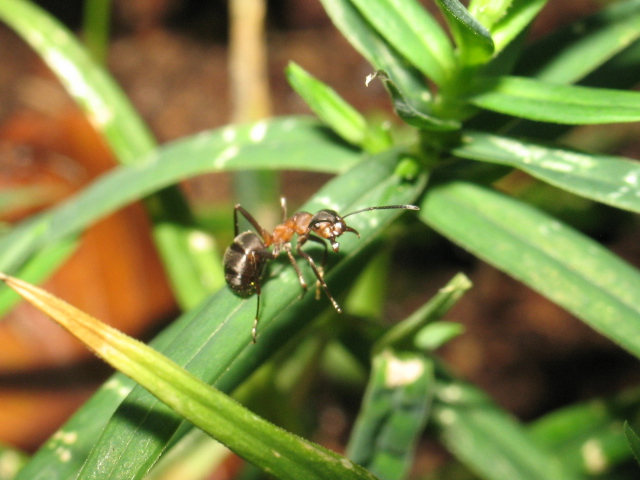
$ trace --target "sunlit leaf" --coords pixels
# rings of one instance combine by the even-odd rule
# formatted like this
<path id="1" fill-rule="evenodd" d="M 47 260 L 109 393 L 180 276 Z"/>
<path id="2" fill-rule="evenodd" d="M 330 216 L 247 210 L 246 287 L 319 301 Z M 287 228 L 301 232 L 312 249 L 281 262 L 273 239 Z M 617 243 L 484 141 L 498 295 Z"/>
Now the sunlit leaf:
<path id="1" fill-rule="evenodd" d="M 540 144 L 497 135 L 468 131 L 463 135 L 461 145 L 451 151 L 456 155 L 464 158 L 512 166 L 548 183 L 581 196 L 595 200 L 612 206 L 640 213 L 640 198 L 637 194 L 640 183 L 640 162 L 624 158 L 605 155 L 590 154 L 570 150 L 555 146 Z"/>
<path id="2" fill-rule="evenodd" d="M 640 93 L 624 91 L 547 83 L 532 79 L 517 77 L 501 77 L 478 80 L 475 86 L 476 93 L 469 97 L 469 102 L 484 109 L 537 121 L 580 125 L 587 124 L 630 122 L 640 121 Z"/>

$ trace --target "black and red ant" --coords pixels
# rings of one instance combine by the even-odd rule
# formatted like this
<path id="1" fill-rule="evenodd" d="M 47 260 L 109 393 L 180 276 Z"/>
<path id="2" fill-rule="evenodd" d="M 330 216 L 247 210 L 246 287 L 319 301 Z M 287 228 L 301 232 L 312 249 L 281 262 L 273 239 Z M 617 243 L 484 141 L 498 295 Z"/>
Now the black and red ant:
<path id="1" fill-rule="evenodd" d="M 234 241 L 225 252 L 223 260 L 226 282 L 232 290 L 241 296 L 247 297 L 257 292 L 258 296 L 256 314 L 252 330 L 252 341 L 256 342 L 261 290 L 260 280 L 267 261 L 277 258 L 282 250 L 286 253 L 297 274 L 303 290 L 307 291 L 307 284 L 293 255 L 291 242 L 294 234 L 298 235 L 296 246 L 297 253 L 309 263 L 320 285 L 338 313 L 342 312 L 340 306 L 332 296 L 323 278 L 323 269 L 327 253 L 326 239 L 330 244 L 334 252 L 339 252 L 339 244 L 336 239 L 346 232 L 355 233 L 360 239 L 360 234 L 343 220 L 349 216 L 371 210 L 392 209 L 402 209 L 419 210 L 419 207 L 411 205 L 395 205 L 370 207 L 355 211 L 341 217 L 336 211 L 327 209 L 321 210 L 314 215 L 307 212 L 297 212 L 287 219 L 286 200 L 282 196 L 281 201 L 283 221 L 270 233 L 262 227 L 248 211 L 238 204 L 234 207 Z M 308 241 L 313 241 L 324 246 L 324 252 L 321 267 L 317 267 L 312 257 L 300 248 Z M 256 230 L 238 233 L 238 212 L 242 214 Z"/>

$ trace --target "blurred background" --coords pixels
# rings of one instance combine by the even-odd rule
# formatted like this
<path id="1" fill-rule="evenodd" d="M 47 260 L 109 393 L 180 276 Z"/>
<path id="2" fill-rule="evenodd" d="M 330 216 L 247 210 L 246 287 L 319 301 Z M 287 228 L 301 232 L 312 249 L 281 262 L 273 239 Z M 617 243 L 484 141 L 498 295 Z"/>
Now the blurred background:
<path id="1" fill-rule="evenodd" d="M 499 404 L 528 420 L 560 406 L 639 384 L 640 378 L 636 360 L 539 295 L 432 234 L 424 228 L 406 241 L 409 247 L 394 258 L 394 282 L 388 286 L 387 320 L 401 320 L 459 271 L 469 274 L 475 286 L 449 317 L 466 326 L 466 334 L 445 347 L 442 355 L 462 374 L 486 390 Z M 240 119 L 230 68 L 230 14 L 227 2 L 203 2 L 196 0 L 114 0 L 106 65 L 161 144 Z M 110 152 L 39 58 L 7 26 L 0 27 L 0 228 L 61 201 L 116 164 Z M 0 323 L 0 441 L 33 452 L 108 376 L 109 370 L 53 323 L 22 303 Z M 80 247 L 44 287 L 78 307 L 132 335 L 147 339 L 179 313 L 150 238 L 148 219 L 141 205 L 134 205 L 93 226 L 82 238 Z M 291 59 L 337 90 L 348 101 L 366 115 L 392 119 L 390 104 L 380 82 L 363 87 L 371 68 L 336 31 L 317 0 L 271 0 L 267 6 L 265 38 L 268 96 L 259 114 L 282 115 L 309 112 L 287 84 L 283 71 Z M 502 180 L 501 187 L 554 213 L 606 245 L 635 266 L 640 266 L 639 226 L 636 217 L 542 186 L 521 173 Z M 214 228 L 224 222 L 228 239 L 233 202 L 233 183 L 226 175 L 216 174 L 190 180 L 182 185 L 196 212 Z M 565 142 L 640 159 L 639 126 L 631 124 L 579 128 L 570 133 Z M 551 1 L 532 29 L 532 39 L 601 8 L 604 0 Z M 295 209 L 327 179 L 327 175 L 285 172 L 276 186 L 272 207 L 276 207 L 281 193 Z M 341 437 L 350 425 L 350 413 L 338 394 L 326 394 L 319 403 L 320 417 L 343 427 L 323 429 L 319 435 Z M 77 33 L 81 31 L 84 1 L 36 1 Z M 423 462 L 439 462 L 438 455 L 421 457 Z"/>

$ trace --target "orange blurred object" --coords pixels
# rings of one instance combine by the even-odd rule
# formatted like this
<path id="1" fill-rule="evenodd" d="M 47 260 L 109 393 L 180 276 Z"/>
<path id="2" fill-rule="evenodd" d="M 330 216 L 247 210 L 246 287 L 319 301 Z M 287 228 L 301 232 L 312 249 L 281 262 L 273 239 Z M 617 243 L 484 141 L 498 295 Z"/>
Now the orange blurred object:
<path id="1" fill-rule="evenodd" d="M 176 312 L 176 305 L 152 241 L 149 221 L 142 206 L 134 204 L 100 221 L 82 234 L 80 245 L 69 260 L 44 284 L 44 288 L 75 306 L 133 336 L 152 330 L 154 324 Z M 77 364 L 82 371 L 91 357 L 87 349 L 49 319 L 29 305 L 21 303 L 0 324 L 0 441 L 28 449 L 36 447 L 54 431 L 97 385 L 100 379 L 90 375 L 88 385 L 86 372 L 77 372 L 78 383 L 69 380 Z M 0 191 L 15 193 L 16 201 L 0 210 L 0 220 L 13 221 L 47 207 L 70 195 L 115 165 L 115 161 L 107 146 L 81 113 L 74 107 L 67 105 L 54 115 L 25 111 L 16 114 L 0 127 Z M 64 387 L 53 388 L 54 379 L 40 386 L 37 371 L 65 372 Z"/>

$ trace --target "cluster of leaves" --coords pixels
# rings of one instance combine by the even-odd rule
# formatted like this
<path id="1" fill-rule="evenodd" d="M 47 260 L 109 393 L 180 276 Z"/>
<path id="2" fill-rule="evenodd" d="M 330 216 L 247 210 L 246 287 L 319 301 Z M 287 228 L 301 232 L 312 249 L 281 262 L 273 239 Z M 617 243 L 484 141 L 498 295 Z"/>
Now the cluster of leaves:
<path id="1" fill-rule="evenodd" d="M 72 240 L 89 224 L 133 200 L 148 197 L 156 239 L 185 312 L 148 347 L 127 338 L 34 287 L 6 276 L 4 280 L 85 341 L 92 349 L 126 375 L 117 374 L 16 474 L 18 479 L 71 478 L 142 478 L 158 460 L 193 429 L 189 421 L 277 478 L 405 478 L 411 463 L 414 445 L 427 423 L 456 457 L 484 479 L 571 480 L 607 474 L 609 468 L 631 457 L 624 431 L 633 447 L 639 444 L 631 427 L 623 428 L 622 415 L 633 416 L 640 405 L 637 395 L 575 406 L 553 414 L 528 429 L 490 401 L 484 393 L 452 376 L 432 351 L 460 331 L 458 327 L 440 320 L 470 285 L 464 277 L 456 277 L 435 298 L 409 318 L 372 340 L 365 334 L 358 341 L 371 347 L 372 363 L 368 390 L 347 451 L 350 461 L 261 420 L 227 396 L 260 366 L 282 367 L 284 360 L 274 354 L 305 328 L 317 310 L 312 292 L 300 299 L 292 269 L 271 270 L 278 280 L 265 283 L 259 344 L 252 346 L 249 327 L 255 307 L 224 289 L 212 295 L 200 279 L 212 252 L 201 252 L 190 239 L 201 232 L 184 217 L 186 208 L 172 186 L 185 177 L 212 171 L 254 169 L 302 169 L 339 174 L 303 207 L 309 212 L 328 207 L 343 212 L 371 205 L 414 203 L 420 206 L 419 220 L 557 303 L 634 355 L 640 357 L 640 273 L 604 247 L 556 219 L 491 186 L 515 168 L 568 192 L 627 211 L 640 212 L 640 164 L 630 159 L 570 150 L 552 142 L 574 125 L 640 121 L 640 93 L 619 90 L 631 86 L 640 50 L 640 0 L 622 0 L 569 28 L 527 47 L 524 40 L 527 28 L 546 0 L 472 0 L 467 9 L 457 0 L 436 0 L 454 41 L 416 0 L 321 0 L 336 26 L 370 63 L 389 92 L 397 115 L 417 134 L 411 145 L 396 145 L 387 131 L 371 124 L 334 91 L 293 63 L 286 71 L 291 84 L 320 118 L 288 117 L 211 131 L 158 147 L 111 78 L 93 63 L 71 34 L 26 0 L 4 0 L 0 5 L 0 18 L 18 32 L 46 61 L 107 140 L 122 164 L 66 203 L 20 224 L 0 239 L 0 271 L 35 280 L 44 277 L 71 250 Z M 380 233 L 400 212 L 380 210 L 352 220 L 363 240 L 344 239 L 339 260 L 329 265 L 327 278 L 335 294 L 345 287 L 343 280 L 359 269 Z M 3 291 L 0 307 L 7 310 L 15 299 Z"/>

